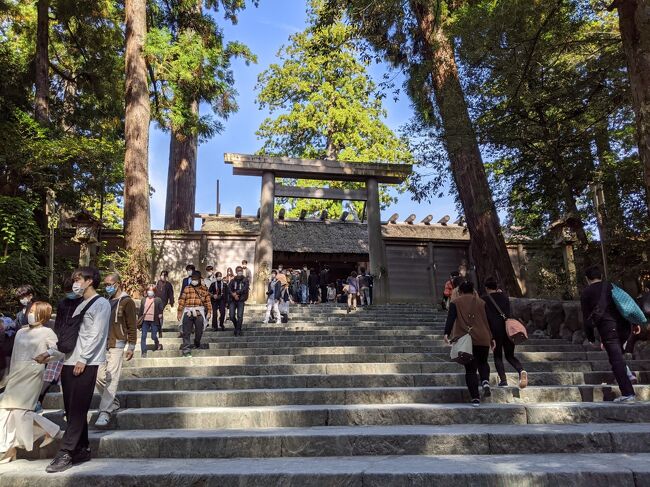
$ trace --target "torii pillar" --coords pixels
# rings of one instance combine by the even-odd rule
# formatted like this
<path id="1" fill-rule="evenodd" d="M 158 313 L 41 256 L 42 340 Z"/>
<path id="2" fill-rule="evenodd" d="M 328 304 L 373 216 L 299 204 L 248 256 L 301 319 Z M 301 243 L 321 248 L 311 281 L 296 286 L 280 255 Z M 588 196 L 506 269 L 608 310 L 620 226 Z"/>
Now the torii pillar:
<path id="1" fill-rule="evenodd" d="M 266 284 L 269 279 L 273 263 L 273 252 L 272 233 L 274 217 L 275 175 L 273 171 L 264 171 L 262 175 L 260 209 L 260 232 L 256 242 L 255 259 L 255 272 L 253 278 L 252 289 L 254 298 L 256 303 L 262 303 L 266 302 Z"/>
<path id="2" fill-rule="evenodd" d="M 374 276 L 373 285 L 373 304 L 386 304 L 388 297 L 388 289 L 387 268 L 385 250 L 381 233 L 381 225 L 379 195 L 379 185 L 376 178 L 368 178 L 366 182 L 367 198 L 368 236 L 369 252 L 370 274 Z"/>

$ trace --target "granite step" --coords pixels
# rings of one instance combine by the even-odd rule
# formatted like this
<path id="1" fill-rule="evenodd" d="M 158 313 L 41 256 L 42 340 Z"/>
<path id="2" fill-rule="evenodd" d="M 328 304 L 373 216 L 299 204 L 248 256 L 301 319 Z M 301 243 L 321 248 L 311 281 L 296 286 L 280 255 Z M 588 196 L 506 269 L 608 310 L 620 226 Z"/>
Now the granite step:
<path id="1" fill-rule="evenodd" d="M 430 386 L 420 387 L 299 388 L 266 389 L 212 390 L 175 390 L 118 392 L 118 396 L 122 408 L 219 407 L 240 407 L 286 405 L 352 405 L 375 404 L 430 404 L 469 403 L 471 398 L 465 386 Z M 507 403 L 534 403 L 591 402 L 610 401 L 619 396 L 618 387 L 596 385 L 562 386 L 534 386 L 521 390 L 515 387 L 493 388 L 491 397 L 484 402 L 492 404 Z M 54 393 L 45 397 L 43 407 L 47 409 L 63 408 L 62 394 Z M 650 386 L 634 386 L 638 401 L 650 400 Z M 100 396 L 96 394 L 91 407 L 99 407 Z"/>
<path id="2" fill-rule="evenodd" d="M 315 374 L 326 374 L 330 375 L 351 374 L 421 373 L 457 373 L 464 371 L 462 367 L 449 361 L 441 362 L 390 362 L 342 363 L 338 362 L 324 363 L 249 364 L 227 365 L 214 363 L 217 358 L 206 360 L 190 358 L 160 359 L 169 361 L 168 365 L 153 364 L 153 359 L 134 359 L 126 365 L 137 360 L 143 361 L 139 367 L 123 367 L 121 377 L 124 379 L 146 377 L 197 377 L 243 375 L 249 376 Z M 607 361 L 578 362 L 574 361 L 558 361 L 554 362 L 531 362 L 524 364 L 527 372 L 608 372 L 612 370 Z M 634 371 L 650 371 L 650 361 L 633 361 L 628 363 Z"/>
<path id="3" fill-rule="evenodd" d="M 465 386 L 465 373 L 408 374 L 379 374 L 333 375 L 321 374 L 299 375 L 221 376 L 140 378 L 121 379 L 119 391 L 210 390 L 266 389 L 300 388 L 397 387 Z M 614 378 L 612 372 L 529 372 L 528 376 L 529 386 L 554 385 L 591 385 L 613 384 Z M 507 373 L 510 387 L 518 384 L 518 373 Z M 642 383 L 650 382 L 650 373 L 639 373 L 639 378 Z M 495 372 L 490 375 L 493 386 L 500 380 Z"/>
<path id="4" fill-rule="evenodd" d="M 123 370 L 134 367 L 151 366 L 214 365 L 262 365 L 300 363 L 346 363 L 415 362 L 449 362 L 449 353 L 352 353 L 339 353 L 333 350 L 327 350 L 331 353 L 308 354 L 309 347 L 302 350 L 291 350 L 295 353 L 271 355 L 265 354 L 267 349 L 260 349 L 255 353 L 246 355 L 220 356 L 208 349 L 192 349 L 192 357 L 183 357 L 180 351 L 168 350 L 152 353 L 146 358 L 137 358 L 124 363 Z M 606 352 L 521 352 L 516 355 L 522 363 L 535 362 L 581 362 L 602 361 L 606 360 Z"/>
<path id="5" fill-rule="evenodd" d="M 224 429 L 333 426 L 408 425 L 491 424 L 572 424 L 595 423 L 650 423 L 650 404 L 642 402 L 631 404 L 619 404 L 608 402 L 564 402 L 554 403 L 482 404 L 479 408 L 460 403 L 442 404 L 416 404 L 286 405 L 239 407 L 168 407 L 138 408 L 119 410 L 113 417 L 111 427 L 122 430 L 147 429 Z M 47 410 L 44 416 L 63 425 L 63 411 Z M 96 419 L 97 411 L 92 411 L 92 420 Z"/>
<path id="6" fill-rule="evenodd" d="M 165 459 L 145 461 L 134 459 L 98 459 L 75 467 L 60 474 L 52 475 L 44 473 L 48 460 L 29 461 L 21 460 L 5 466 L 0 474 L 0 487 L 32 487 L 37 484 L 51 487 L 68 487 L 72 485 L 139 487 L 195 487 L 246 487 L 263 485 L 289 487 L 432 487 L 521 486 L 604 487 L 644 487 L 650 485 L 650 455 L 645 453 L 627 454 L 596 453 L 568 455 L 563 453 L 533 455 L 399 456 L 316 457 L 312 458 Z"/>
<path id="7" fill-rule="evenodd" d="M 650 424 L 598 424 L 556 425 L 488 425 L 402 426 L 338 426 L 303 428 L 273 428 L 253 430 L 189 430 L 185 429 L 159 430 L 125 430 L 91 431 L 90 435 L 92 454 L 97 458 L 136 458 L 145 459 L 168 458 L 258 458 L 392 455 L 485 455 L 571 453 L 650 453 Z M 56 453 L 58 445 L 54 442 L 51 446 L 28 453 L 21 452 L 20 458 L 50 458 Z"/>

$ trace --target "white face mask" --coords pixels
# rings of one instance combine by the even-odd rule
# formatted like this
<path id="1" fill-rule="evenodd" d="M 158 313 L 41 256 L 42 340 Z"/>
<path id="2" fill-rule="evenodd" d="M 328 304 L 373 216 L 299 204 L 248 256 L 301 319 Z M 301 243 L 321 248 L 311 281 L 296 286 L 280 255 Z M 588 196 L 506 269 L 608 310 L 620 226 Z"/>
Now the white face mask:
<path id="1" fill-rule="evenodd" d="M 74 282 L 72 287 L 72 291 L 78 296 L 80 297 L 84 295 L 85 289 L 80 282 Z"/>
<path id="2" fill-rule="evenodd" d="M 147 290 L 147 296 L 150 297 L 154 297 L 154 291 L 149 290 L 148 292 Z"/>
<path id="3" fill-rule="evenodd" d="M 192 277 L 191 276 L 193 272 L 192 270 L 188 270 L 187 273 L 188 277 Z"/>
<path id="4" fill-rule="evenodd" d="M 199 283 L 199 281 L 197 280 L 192 280 L 191 283 L 192 286 L 197 286 Z"/>
<path id="5" fill-rule="evenodd" d="M 37 322 L 36 321 L 35 314 L 31 313 L 27 316 L 28 323 L 30 326 Z"/>
<path id="6" fill-rule="evenodd" d="M 31 299 L 26 297 L 20 299 L 20 303 L 24 306 L 27 306 L 31 301 Z"/>

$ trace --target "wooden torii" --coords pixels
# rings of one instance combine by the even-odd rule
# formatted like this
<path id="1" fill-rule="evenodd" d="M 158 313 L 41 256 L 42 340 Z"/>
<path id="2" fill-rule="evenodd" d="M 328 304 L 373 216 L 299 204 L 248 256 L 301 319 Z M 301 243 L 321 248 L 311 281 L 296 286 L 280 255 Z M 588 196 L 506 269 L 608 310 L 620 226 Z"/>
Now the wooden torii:
<path id="1" fill-rule="evenodd" d="M 365 201 L 367 210 L 370 273 L 375 277 L 373 289 L 373 301 L 379 304 L 389 302 L 386 257 L 382 238 L 379 197 L 379 184 L 400 184 L 413 172 L 411 166 L 406 164 L 366 163 L 264 156 L 230 153 L 225 153 L 224 157 L 225 163 L 233 165 L 233 175 L 261 176 L 260 231 L 256 244 L 254 286 L 255 302 L 265 302 L 266 282 L 273 267 L 273 253 L 272 232 L 274 221 L 274 197 Z M 301 188 L 276 184 L 276 178 L 290 178 L 329 181 L 348 181 L 365 183 L 365 189 Z"/>

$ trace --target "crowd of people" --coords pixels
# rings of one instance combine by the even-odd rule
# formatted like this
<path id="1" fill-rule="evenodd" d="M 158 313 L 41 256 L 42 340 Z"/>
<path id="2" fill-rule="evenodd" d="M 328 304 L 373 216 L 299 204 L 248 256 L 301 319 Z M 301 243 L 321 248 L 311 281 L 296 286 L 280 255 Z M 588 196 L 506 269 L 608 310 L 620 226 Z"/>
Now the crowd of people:
<path id="1" fill-rule="evenodd" d="M 88 414 L 95 389 L 100 395 L 96 427 L 105 429 L 121 406 L 117 394 L 123 363 L 133 359 L 139 333 L 141 358 L 146 358 L 150 348 L 147 340 L 152 339 L 154 351 L 161 350 L 165 308 L 176 303 L 178 332 L 182 338 L 181 354 L 191 358 L 192 349 L 200 348 L 203 331 L 210 326 L 216 331 L 224 331 L 226 318 L 232 322 L 235 336 L 241 336 L 245 309 L 252 285 L 252 274 L 244 260 L 234 271 L 229 267 L 224 275 L 208 264 L 205 277 L 190 263 L 177 300 L 167 271 L 161 271 L 159 281 L 144 288 L 139 304 L 126 292 L 121 276 L 111 271 L 101 279 L 98 269 L 85 267 L 75 270 L 62 286 L 64 297 L 57 304 L 55 321 L 51 328 L 52 305 L 36 299 L 34 288 L 29 285 L 20 286 L 15 294 L 21 306 L 15 320 L 0 320 L 1 364 L 7 371 L 0 385 L 5 388 L 0 398 L 0 461 L 15 460 L 18 447 L 30 451 L 38 441 L 43 446 L 60 439 L 60 448 L 46 472 L 59 472 L 91 459 L 88 435 Z M 469 333 L 472 339 L 471 360 L 464 364 L 466 381 L 473 405 L 479 406 L 482 398 L 491 396 L 489 356 L 492 350 L 500 387 L 508 386 L 503 357 L 518 372 L 518 387 L 526 388 L 529 376 L 515 355 L 515 345 L 508 335 L 506 320 L 511 315 L 510 300 L 493 277 L 484 281 L 485 294 L 480 297 L 465 272 L 452 273 L 445 289 L 445 305 L 448 309 L 444 340 L 450 343 Z M 318 272 L 306 266 L 296 271 L 279 266 L 272 271 L 266 287 L 267 305 L 263 323 L 286 323 L 289 318 L 289 305 L 339 301 L 347 303 L 348 312 L 355 309 L 358 301 L 365 306 L 372 302 L 372 278 L 364 268 L 351 272 L 347 279 L 330 282 L 328 266 Z M 602 280 L 601 270 L 596 266 L 585 269 L 586 283 L 581 299 L 587 339 L 594 344 L 598 331 L 602 348 L 607 354 L 622 395 L 614 402 L 631 402 L 635 400 L 633 385 L 637 379 L 626 364 L 624 353 L 633 348 L 636 341 L 649 333 L 638 323 L 625 319 L 616 305 L 611 284 Z M 45 397 L 56 383 L 61 385 L 67 428 L 62 432 L 58 425 L 40 414 Z M 646 316 L 650 315 L 650 282 L 646 284 L 638 305 Z"/>
<path id="2" fill-rule="evenodd" d="M 515 370 L 519 376 L 518 386 L 523 389 L 528 386 L 528 375 L 515 355 L 515 345 L 508 335 L 506 327 L 507 319 L 511 317 L 510 300 L 500 288 L 496 279 L 491 277 L 484 281 L 486 293 L 480 297 L 465 273 L 453 271 L 445 285 L 443 307 L 448 309 L 444 338 L 447 345 L 469 334 L 472 340 L 471 360 L 464 363 L 466 384 L 471 398 L 472 405 L 479 406 L 481 402 L 481 389 L 483 398 L 491 397 L 489 355 L 491 350 L 499 379 L 498 387 L 508 387 L 503 356 Z M 647 339 L 649 332 L 644 326 L 650 318 L 650 283 L 644 283 L 643 293 L 638 297 L 639 315 L 646 315 L 642 323 L 632 322 L 624 317 L 613 297 L 613 285 L 603 280 L 599 266 L 590 266 L 584 271 L 586 284 L 580 298 L 586 339 L 594 347 L 597 330 L 600 341 L 598 347 L 606 352 L 621 394 L 614 402 L 619 403 L 634 402 L 636 398 L 633 385 L 639 381 L 627 365 L 624 354 L 633 352 L 634 344 L 640 339 Z"/>

